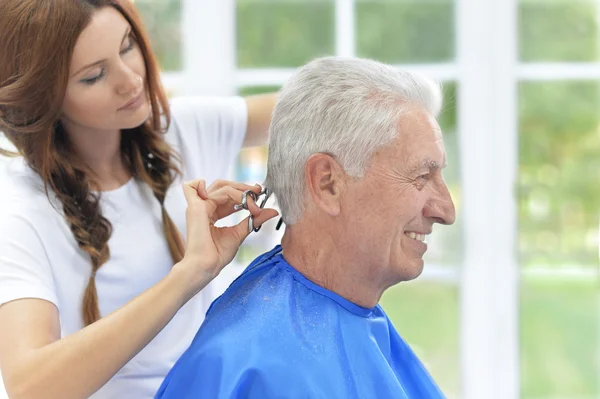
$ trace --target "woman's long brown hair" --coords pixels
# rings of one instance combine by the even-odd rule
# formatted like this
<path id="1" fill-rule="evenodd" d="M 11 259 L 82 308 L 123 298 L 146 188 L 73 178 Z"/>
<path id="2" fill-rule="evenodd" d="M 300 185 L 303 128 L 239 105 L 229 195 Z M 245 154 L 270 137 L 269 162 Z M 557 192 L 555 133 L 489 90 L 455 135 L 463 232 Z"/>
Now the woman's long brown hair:
<path id="1" fill-rule="evenodd" d="M 90 256 L 91 272 L 83 300 L 82 313 L 84 325 L 89 325 L 100 318 L 95 278 L 97 271 L 109 258 L 108 240 L 111 234 L 111 224 L 102 214 L 99 204 L 99 195 L 94 192 L 95 185 L 88 170 L 72 151 L 59 120 L 68 80 L 70 63 L 75 44 L 80 34 L 89 23 L 94 12 L 102 7 L 113 6 L 127 19 L 145 60 L 147 89 L 151 105 L 151 115 L 143 125 L 123 132 L 121 142 L 122 157 L 133 177 L 149 185 L 161 206 L 163 227 L 173 261 L 178 262 L 183 256 L 183 244 L 177 228 L 165 210 L 164 203 L 166 192 L 179 172 L 177 155 L 164 139 L 164 133 L 170 122 L 168 102 L 160 82 L 159 71 L 139 16 L 130 0 L 0 0 L 0 129 L 18 150 L 16 154 L 0 149 L 0 153 L 6 156 L 23 156 L 27 163 L 43 180 L 47 196 L 50 188 L 60 201 L 65 218 L 79 247 Z"/>

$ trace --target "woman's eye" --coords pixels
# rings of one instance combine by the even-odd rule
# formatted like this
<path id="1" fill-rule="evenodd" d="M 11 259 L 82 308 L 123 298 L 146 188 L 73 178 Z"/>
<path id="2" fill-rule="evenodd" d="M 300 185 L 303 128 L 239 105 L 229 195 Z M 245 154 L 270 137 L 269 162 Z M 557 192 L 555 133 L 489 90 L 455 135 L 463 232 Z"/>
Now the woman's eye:
<path id="1" fill-rule="evenodd" d="M 127 47 L 122 50 L 121 49 L 121 54 L 125 54 L 132 50 L 134 47 L 134 42 L 130 37 Z"/>
<path id="2" fill-rule="evenodd" d="M 80 81 L 86 84 L 91 85 L 95 83 L 99 80 L 104 76 L 104 69 L 102 69 L 100 73 L 97 75 L 93 77 L 85 79 L 83 79 Z"/>

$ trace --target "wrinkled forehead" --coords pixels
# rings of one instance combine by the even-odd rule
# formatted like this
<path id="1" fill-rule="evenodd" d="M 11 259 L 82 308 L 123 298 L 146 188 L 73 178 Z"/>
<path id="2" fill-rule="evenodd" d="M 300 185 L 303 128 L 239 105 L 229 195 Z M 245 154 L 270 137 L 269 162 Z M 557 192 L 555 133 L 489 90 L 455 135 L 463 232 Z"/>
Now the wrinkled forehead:
<path id="1" fill-rule="evenodd" d="M 398 137 L 404 140 L 408 143 L 423 141 L 426 142 L 443 141 L 443 137 L 441 129 L 435 117 L 421 107 L 412 107 L 407 109 L 400 118 L 398 125 Z"/>
<path id="2" fill-rule="evenodd" d="M 408 112 L 401 117 L 398 126 L 398 135 L 393 141 L 379 149 L 375 154 L 373 160 L 379 163 L 379 167 L 389 168 L 407 173 L 429 169 L 441 169 L 447 164 L 442 132 L 435 118 L 425 111 Z"/>

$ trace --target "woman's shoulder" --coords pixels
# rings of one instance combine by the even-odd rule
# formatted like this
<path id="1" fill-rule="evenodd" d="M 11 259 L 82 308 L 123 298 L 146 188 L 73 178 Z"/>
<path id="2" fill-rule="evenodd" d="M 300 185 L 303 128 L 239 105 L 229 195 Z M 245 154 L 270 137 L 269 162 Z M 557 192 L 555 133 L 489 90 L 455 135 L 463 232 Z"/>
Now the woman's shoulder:
<path id="1" fill-rule="evenodd" d="M 53 208 L 51 202 L 46 194 L 42 179 L 29 167 L 22 157 L 4 157 L 0 156 L 0 189 L 2 193 L 0 197 L 0 215 L 5 217 L 16 214 L 34 215 L 40 212 L 44 213 Z"/>
<path id="2" fill-rule="evenodd" d="M 186 178 L 197 178 L 201 176 L 208 181 L 226 176 L 230 169 L 241 148 L 247 129 L 247 106 L 244 98 L 235 96 L 223 97 L 215 97 L 187 96 L 170 99 L 171 113 L 171 122 L 166 135 L 166 140 L 180 155 L 184 165 Z"/>
<path id="3" fill-rule="evenodd" d="M 180 96 L 169 99 L 171 118 L 171 127 L 176 129 L 195 130 L 204 130 L 213 131 L 223 129 L 230 129 L 237 125 L 241 125 L 245 126 L 247 118 L 247 106 L 243 97 L 237 96 Z"/>
<path id="4" fill-rule="evenodd" d="M 176 118 L 182 114 L 191 113 L 202 116 L 211 116 L 215 114 L 226 112 L 236 112 L 240 113 L 247 112 L 245 98 L 236 95 L 228 96 L 205 96 L 181 95 L 169 99 L 169 105 L 172 116 Z"/>

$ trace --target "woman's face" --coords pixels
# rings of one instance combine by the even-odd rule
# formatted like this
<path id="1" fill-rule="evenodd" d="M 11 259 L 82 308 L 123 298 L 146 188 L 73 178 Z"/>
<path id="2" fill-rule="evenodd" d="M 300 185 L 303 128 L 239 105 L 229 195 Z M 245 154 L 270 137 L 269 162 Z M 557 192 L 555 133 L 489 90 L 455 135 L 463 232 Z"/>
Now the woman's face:
<path id="1" fill-rule="evenodd" d="M 145 82 L 146 70 L 143 55 L 132 33 L 130 25 L 120 12 L 112 7 L 105 7 L 95 13 L 90 23 L 82 32 L 76 43 L 70 66 L 69 79 L 63 104 L 61 121 L 67 130 L 81 129 L 98 131 L 127 129 L 139 126 L 149 117 L 150 109 Z"/>

